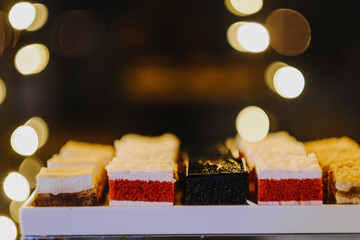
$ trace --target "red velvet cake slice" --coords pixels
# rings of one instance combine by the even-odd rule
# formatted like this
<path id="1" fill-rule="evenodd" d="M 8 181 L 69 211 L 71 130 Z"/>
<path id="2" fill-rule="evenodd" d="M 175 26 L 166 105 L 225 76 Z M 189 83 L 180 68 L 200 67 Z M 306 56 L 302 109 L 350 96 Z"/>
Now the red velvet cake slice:
<path id="1" fill-rule="evenodd" d="M 322 204 L 322 174 L 321 169 L 315 154 L 307 154 L 304 144 L 284 132 L 270 134 L 263 140 L 256 143 L 248 143 L 241 139 L 238 140 L 240 150 L 247 160 L 249 167 L 252 172 L 252 176 L 251 180 L 254 186 L 256 199 L 251 199 L 258 202 L 259 205 L 318 205 Z"/>
<path id="2" fill-rule="evenodd" d="M 124 136 L 122 139 L 115 142 L 116 156 L 106 168 L 108 172 L 109 182 L 109 198 L 110 206 L 170 206 L 174 204 L 174 194 L 175 190 L 174 186 L 177 168 L 177 159 L 179 152 L 179 147 L 180 143 L 177 137 L 171 134 L 167 134 L 157 137 L 150 137 L 131 134 Z"/>

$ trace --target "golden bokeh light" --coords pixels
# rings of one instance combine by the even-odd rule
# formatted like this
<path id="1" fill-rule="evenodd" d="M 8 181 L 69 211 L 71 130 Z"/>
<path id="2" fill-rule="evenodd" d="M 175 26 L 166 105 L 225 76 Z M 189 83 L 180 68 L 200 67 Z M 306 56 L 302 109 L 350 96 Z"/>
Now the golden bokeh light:
<path id="1" fill-rule="evenodd" d="M 10 205 L 9 206 L 9 210 L 11 218 L 17 223 L 19 224 L 20 222 L 20 215 L 19 211 L 21 207 L 24 203 L 24 202 L 11 201 Z"/>
<path id="2" fill-rule="evenodd" d="M 48 10 L 46 6 L 42 4 L 38 3 L 34 3 L 36 4 L 31 4 L 35 7 L 36 15 L 35 13 L 35 18 L 30 26 L 27 27 L 26 30 L 31 31 L 35 31 L 43 27 L 46 22 L 48 18 Z"/>
<path id="3" fill-rule="evenodd" d="M 246 22 L 246 23 L 240 26 L 237 32 L 237 38 L 239 43 L 246 51 L 254 53 L 258 53 L 263 51 L 266 50 L 269 45 L 270 39 L 269 33 L 268 32 L 266 28 L 262 25 L 258 23 L 252 22 Z"/>
<path id="4" fill-rule="evenodd" d="M 267 66 L 267 67 L 265 70 L 265 75 L 264 73 L 265 81 L 265 82 L 270 89 L 274 92 L 277 93 L 277 92 L 274 85 L 274 78 L 275 74 L 279 69 L 283 67 L 288 66 L 288 65 L 282 62 L 278 61 L 276 62 L 274 62 Z"/>
<path id="5" fill-rule="evenodd" d="M 304 88 L 305 84 L 305 80 L 302 73 L 297 69 L 293 67 L 287 66 L 285 66 L 276 71 L 274 78 L 274 86 L 278 94 L 283 97 L 289 99 L 295 98 L 299 96 L 302 92 Z"/>
<path id="6" fill-rule="evenodd" d="M 33 128 L 36 132 L 38 137 L 38 148 L 42 147 L 46 142 L 47 141 L 49 132 L 48 127 L 45 121 L 39 117 L 34 117 L 25 123 L 25 126 L 29 126 Z"/>
<path id="7" fill-rule="evenodd" d="M 15 223 L 9 218 L 4 216 L 0 216 L 0 239 L 3 240 L 15 240 L 17 237 L 17 229 Z"/>
<path id="8" fill-rule="evenodd" d="M 269 119 L 266 113 L 260 108 L 256 106 L 249 106 L 242 110 L 238 115 L 236 121 L 236 127 L 240 137 L 246 141 L 251 142 L 256 142 L 261 140 L 266 137 L 268 133 L 270 125 Z"/>
<path id="9" fill-rule="evenodd" d="M 225 0 L 225 5 L 230 12 L 235 15 L 240 16 L 245 16 L 257 13 L 262 7 L 263 5 L 263 1 L 261 0 Z"/>
<path id="10" fill-rule="evenodd" d="M 35 188 L 37 183 L 36 178 L 36 176 L 39 172 L 42 166 L 43 167 L 44 167 L 44 163 L 38 158 L 35 156 L 31 156 L 24 159 L 24 160 L 21 164 L 18 171 L 21 174 L 28 180 L 30 187 L 31 188 Z"/>
<path id="11" fill-rule="evenodd" d="M 45 46 L 41 44 L 32 44 L 26 46 L 22 48 L 16 53 L 15 58 L 15 66 L 18 71 L 22 74 L 24 75 L 35 74 L 40 72 L 45 69 L 48 63 L 49 59 L 49 52 L 46 46 Z"/>
<path id="12" fill-rule="evenodd" d="M 237 22 L 233 24 L 228 28 L 227 35 L 227 39 L 229 43 L 235 50 L 243 52 L 246 52 L 246 48 L 245 50 L 241 45 L 238 40 L 238 33 L 237 35 L 239 28 L 246 22 Z"/>
<path id="13" fill-rule="evenodd" d="M 35 8 L 31 3 L 25 2 L 21 2 L 16 4 L 11 8 L 11 9 L 9 13 L 9 19 L 10 23 L 15 29 L 22 30 L 30 26 L 33 22 L 35 18 L 36 12 Z"/>
<path id="14" fill-rule="evenodd" d="M 311 37 L 311 31 L 310 26 L 308 22 L 305 17 L 298 12 L 291 9 L 277 9 L 270 14 L 265 21 L 265 25 L 269 32 L 271 36 L 271 41 L 270 45 L 274 50 L 283 55 L 290 56 L 295 56 L 300 54 L 304 52 L 308 47 L 310 43 Z"/>
<path id="15" fill-rule="evenodd" d="M 6 97 L 6 92 L 7 92 L 5 83 L 4 82 L 1 78 L 0 81 L 0 104 L 2 104 Z"/>
<path id="16" fill-rule="evenodd" d="M 25 177 L 20 174 L 16 172 L 11 172 L 5 179 L 3 184 L 3 188 L 5 193 L 7 197 L 14 201 L 22 202 L 26 200 L 28 197 L 30 193 L 30 187 L 28 182 Z"/>
<path id="17" fill-rule="evenodd" d="M 29 156 L 35 153 L 38 148 L 38 137 L 36 132 L 32 127 L 28 126 L 20 126 L 12 133 L 11 140 L 10 140 L 12 148 L 14 149 L 14 151 L 21 155 L 25 156 Z"/>

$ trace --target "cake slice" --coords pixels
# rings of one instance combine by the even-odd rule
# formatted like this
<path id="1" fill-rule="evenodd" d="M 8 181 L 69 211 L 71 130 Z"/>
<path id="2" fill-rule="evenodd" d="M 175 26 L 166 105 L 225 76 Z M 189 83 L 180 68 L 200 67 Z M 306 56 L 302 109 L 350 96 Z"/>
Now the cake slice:
<path id="1" fill-rule="evenodd" d="M 90 166 L 94 167 L 96 176 L 96 185 L 98 196 L 98 201 L 100 202 L 104 195 L 105 190 L 107 185 L 107 176 L 105 168 L 105 164 L 102 156 L 95 155 L 91 156 L 81 156 L 83 155 L 76 156 L 72 156 L 66 157 L 55 154 L 52 158 L 47 161 L 48 168 L 73 168 L 86 166 Z"/>
<path id="2" fill-rule="evenodd" d="M 187 162 L 186 167 L 186 193 L 185 204 L 190 205 L 232 205 L 245 204 L 248 197 L 249 190 L 248 186 L 249 180 L 249 172 L 243 160 L 234 158 L 224 146 L 219 146 L 218 151 L 213 152 L 214 156 L 205 157 L 198 159 L 193 159 Z"/>
<path id="3" fill-rule="evenodd" d="M 83 166 L 85 167 L 67 168 L 42 168 L 37 176 L 37 182 L 38 182 L 34 201 L 34 205 L 39 207 L 44 206 L 87 206 L 96 205 L 98 196 L 97 189 L 95 169 L 93 166 Z"/>
<path id="4" fill-rule="evenodd" d="M 331 138 L 312 141 L 305 143 L 306 149 L 310 152 L 314 152 L 317 156 L 323 172 L 323 182 L 324 202 L 332 204 L 351 203 L 356 204 L 360 204 L 360 180 L 358 176 L 360 176 L 360 149 L 358 144 L 353 140 L 347 137 L 343 137 L 339 138 Z"/>
<path id="5" fill-rule="evenodd" d="M 177 176 L 176 174 L 180 143 L 177 137 L 171 134 L 166 134 L 156 137 L 143 136 L 132 134 L 123 136 L 120 140 L 115 141 L 116 156 L 106 168 L 108 172 L 109 184 L 109 198 L 110 206 L 170 206 L 174 204 L 175 184 Z"/>
<path id="6" fill-rule="evenodd" d="M 322 172 L 315 154 L 307 154 L 305 145 L 294 138 L 285 132 L 279 132 L 277 133 L 271 133 L 264 139 L 255 143 L 250 143 L 238 137 L 238 143 L 241 155 L 245 157 L 250 169 L 250 183 L 251 199 L 261 205 L 317 205 L 322 204 L 323 195 L 322 188 Z"/>

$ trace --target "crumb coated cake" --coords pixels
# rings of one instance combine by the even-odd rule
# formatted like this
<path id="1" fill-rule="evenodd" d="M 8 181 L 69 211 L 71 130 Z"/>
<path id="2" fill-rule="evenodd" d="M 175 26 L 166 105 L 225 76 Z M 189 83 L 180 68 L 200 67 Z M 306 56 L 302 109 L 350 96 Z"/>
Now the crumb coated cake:
<path id="1" fill-rule="evenodd" d="M 77 156 L 101 156 L 103 160 L 105 165 L 106 165 L 110 162 L 114 155 L 114 147 L 111 145 L 106 145 L 94 143 L 89 143 L 70 140 L 65 144 L 65 145 L 61 147 L 60 151 L 60 155 L 64 157 Z"/>
<path id="2" fill-rule="evenodd" d="M 185 204 L 190 205 L 223 205 L 246 204 L 249 190 L 248 188 L 249 174 L 248 170 L 242 159 L 237 159 L 232 156 L 229 151 L 224 151 L 225 145 L 223 146 L 219 146 L 218 151 L 213 152 L 215 156 L 210 156 L 197 159 L 188 160 L 186 164 L 186 191 Z"/>
<path id="3" fill-rule="evenodd" d="M 315 154 L 307 154 L 306 149 L 303 143 L 297 141 L 296 139 L 285 132 L 280 132 L 276 133 L 271 133 L 264 139 L 255 143 L 250 143 L 238 138 L 238 143 L 241 154 L 245 156 L 251 172 L 251 176 L 250 181 L 252 182 L 253 200 L 258 202 L 259 205 L 318 205 L 322 204 L 323 195 L 322 194 L 322 172 Z"/>
<path id="4" fill-rule="evenodd" d="M 360 204 L 360 149 L 358 144 L 353 140 L 347 137 L 343 137 L 341 138 L 333 138 L 311 141 L 305 144 L 308 151 L 314 152 L 318 156 L 319 162 L 323 171 L 323 180 L 324 202 L 332 204 Z"/>
<path id="5" fill-rule="evenodd" d="M 115 141 L 116 156 L 114 158 L 106 168 L 108 172 L 109 182 L 109 198 L 110 206 L 170 206 L 174 204 L 174 199 L 175 189 L 174 184 L 176 180 L 177 162 L 179 152 L 180 142 L 175 135 L 167 133 L 161 136 L 154 137 L 131 134 L 125 135 L 119 140 Z"/>
<path id="6" fill-rule="evenodd" d="M 106 164 L 103 160 L 103 157 L 98 155 L 88 156 L 77 155 L 73 156 L 65 157 L 58 154 L 54 154 L 47 162 L 48 168 L 73 168 L 86 166 L 90 166 L 94 167 L 95 171 L 96 181 L 98 192 L 97 190 L 98 196 L 99 203 L 104 194 L 104 190 L 106 189 L 107 181 L 107 177 L 105 168 Z"/>
<path id="7" fill-rule="evenodd" d="M 93 166 L 82 166 L 84 167 L 68 168 L 42 168 L 37 176 L 37 185 L 34 202 L 34 206 L 89 206 L 97 204 L 97 189 L 95 169 Z"/>

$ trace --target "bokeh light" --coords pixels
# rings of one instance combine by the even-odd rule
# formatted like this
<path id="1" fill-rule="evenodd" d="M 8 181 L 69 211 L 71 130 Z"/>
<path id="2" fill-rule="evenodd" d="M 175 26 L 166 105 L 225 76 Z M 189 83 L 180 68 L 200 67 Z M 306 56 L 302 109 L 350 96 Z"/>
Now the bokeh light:
<path id="1" fill-rule="evenodd" d="M 19 126 L 13 133 L 10 140 L 12 148 L 14 149 L 14 151 L 21 155 L 25 156 L 29 156 L 35 153 L 38 147 L 38 137 L 36 132 L 32 127 L 28 126 Z"/>
<path id="2" fill-rule="evenodd" d="M 14 29 L 22 30 L 30 26 L 33 22 L 35 18 L 36 12 L 35 8 L 31 3 L 25 2 L 22 2 L 15 4 L 11 9 L 9 13 L 9 20 Z"/>
<path id="3" fill-rule="evenodd" d="M 44 164 L 40 159 L 35 156 L 31 156 L 26 158 L 25 158 L 19 167 L 18 172 L 24 176 L 27 180 L 29 182 L 30 188 L 35 188 L 37 183 L 36 176 L 39 172 L 42 166 L 43 168 Z"/>
<path id="4" fill-rule="evenodd" d="M 95 12 L 88 10 L 70 10 L 57 18 L 51 27 L 50 34 L 50 44 L 57 54 L 63 56 L 72 58 L 89 56 L 98 50 L 103 40 L 104 36 L 103 30 L 104 28 L 104 24 L 100 17 Z"/>
<path id="5" fill-rule="evenodd" d="M 7 196 L 8 197 L 12 200 L 20 202 L 25 201 L 28 197 L 30 193 L 30 187 L 28 182 L 25 177 L 20 174 L 16 172 L 11 172 L 5 179 L 3 185 L 4 191 Z"/>
<path id="6" fill-rule="evenodd" d="M 261 0 L 225 0 L 225 5 L 230 12 L 235 15 L 240 16 L 245 16 L 253 14 L 257 12 L 261 9 L 263 5 L 263 1 Z"/>
<path id="7" fill-rule="evenodd" d="M 0 104 L 2 104 L 6 97 L 6 93 L 7 89 L 6 91 L 6 86 L 2 79 L 0 79 Z"/>
<path id="8" fill-rule="evenodd" d="M 7 217 L 3 216 L 0 216 L 0 239 L 3 240 L 15 240 L 17 236 L 17 229 L 15 224 L 12 220 Z"/>
<path id="9" fill-rule="evenodd" d="M 305 80 L 302 73 L 297 69 L 293 67 L 287 66 L 286 67 L 282 67 L 275 73 L 274 80 L 274 86 L 279 95 L 280 95 L 285 98 L 289 99 L 298 97 L 302 92 L 304 88 L 305 84 Z"/>
<path id="10" fill-rule="evenodd" d="M 25 123 L 25 126 L 29 126 L 33 128 L 36 132 L 38 137 L 38 148 L 42 147 L 46 142 L 48 138 L 49 130 L 48 132 L 48 127 L 45 121 L 39 117 L 34 117 Z"/>
<path id="11" fill-rule="evenodd" d="M 311 32 L 309 24 L 306 19 L 306 18 L 296 11 L 289 9 L 278 9 L 271 13 L 267 18 L 265 22 L 265 25 L 269 32 L 271 36 L 271 40 L 270 44 L 272 48 L 282 55 L 291 56 L 295 56 L 300 54 L 304 52 L 308 47 L 310 43 L 311 37 Z"/>
<path id="12" fill-rule="evenodd" d="M 35 31 L 43 27 L 46 22 L 48 18 L 48 10 L 46 6 L 42 4 L 38 3 L 33 4 L 34 8 L 35 6 L 36 15 L 35 13 L 35 18 L 31 25 L 26 28 L 26 30 L 31 31 Z"/>
<path id="13" fill-rule="evenodd" d="M 20 223 L 20 215 L 19 211 L 21 207 L 24 203 L 24 202 L 11 201 L 10 205 L 9 206 L 9 210 L 11 218 L 17 223 Z"/>
<path id="14" fill-rule="evenodd" d="M 278 61 L 276 62 L 274 62 L 267 66 L 267 67 L 265 70 L 265 75 L 264 73 L 265 81 L 265 82 L 270 89 L 274 92 L 277 93 L 277 92 L 274 85 L 274 78 L 275 74 L 279 69 L 283 67 L 288 66 L 288 65 L 282 62 Z"/>
<path id="15" fill-rule="evenodd" d="M 49 59 L 49 52 L 46 46 L 45 46 L 41 44 L 32 44 L 26 46 L 22 48 L 16 53 L 15 58 L 15 66 L 18 71 L 22 74 L 24 75 L 35 74 L 41 72 L 47 66 Z"/>
<path id="16" fill-rule="evenodd" d="M 248 22 L 240 26 L 237 32 L 237 37 L 240 45 L 246 50 L 250 52 L 257 53 L 266 50 L 269 44 L 270 39 L 269 34 L 265 27 L 258 23 L 252 22 Z"/>
<path id="17" fill-rule="evenodd" d="M 260 108 L 256 106 L 249 106 L 241 111 L 238 115 L 236 121 L 236 127 L 240 137 L 249 142 L 256 142 L 261 140 L 266 137 L 268 133 L 270 125 L 269 119 L 266 113 Z"/>
<path id="18" fill-rule="evenodd" d="M 237 35 L 239 28 L 246 22 L 237 22 L 233 24 L 228 28 L 227 35 L 227 39 L 229 43 L 235 50 L 243 52 L 246 52 L 246 48 L 245 50 L 240 44 L 238 40 L 238 33 Z"/>

